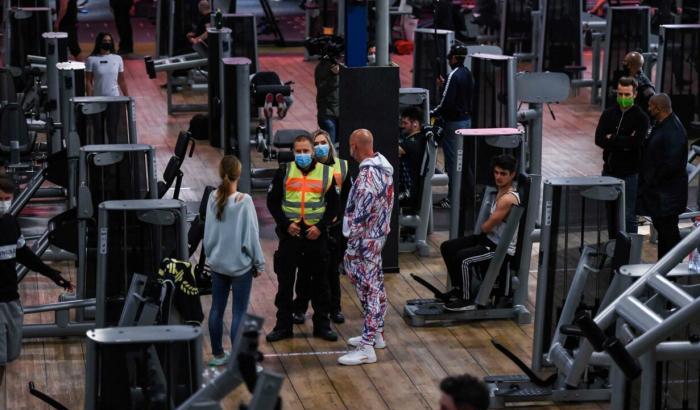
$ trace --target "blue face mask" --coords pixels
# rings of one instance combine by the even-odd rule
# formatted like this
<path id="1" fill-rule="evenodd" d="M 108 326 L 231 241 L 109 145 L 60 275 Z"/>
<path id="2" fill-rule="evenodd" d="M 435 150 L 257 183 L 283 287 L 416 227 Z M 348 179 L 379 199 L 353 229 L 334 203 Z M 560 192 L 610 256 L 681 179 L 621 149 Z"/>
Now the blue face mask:
<path id="1" fill-rule="evenodd" d="M 312 161 L 312 157 L 311 154 L 307 154 L 301 153 L 303 154 L 295 154 L 295 161 L 299 168 L 305 169 L 307 168 L 311 165 Z"/>
<path id="2" fill-rule="evenodd" d="M 329 155 L 330 147 L 329 145 L 325 144 L 321 145 L 320 143 L 319 145 L 315 146 L 314 151 L 315 149 L 315 154 L 317 158 L 325 158 Z"/>

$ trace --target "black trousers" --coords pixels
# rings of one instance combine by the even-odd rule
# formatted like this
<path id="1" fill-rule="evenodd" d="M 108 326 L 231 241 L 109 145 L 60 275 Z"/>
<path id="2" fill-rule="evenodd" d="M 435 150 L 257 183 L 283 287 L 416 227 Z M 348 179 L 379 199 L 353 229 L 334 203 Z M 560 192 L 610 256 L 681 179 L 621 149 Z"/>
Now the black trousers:
<path id="1" fill-rule="evenodd" d="M 678 215 L 672 215 L 674 216 L 652 217 L 652 223 L 657 231 L 658 235 L 657 254 L 659 260 L 671 249 L 682 240 L 681 239 L 678 225 L 679 221 Z"/>
<path id="2" fill-rule="evenodd" d="M 330 293 L 330 312 L 341 312 L 341 307 L 340 302 L 341 296 L 339 274 L 339 264 L 342 260 L 345 249 L 344 240 L 342 233 L 342 225 L 338 224 L 329 228 L 328 243 L 328 262 L 325 267 Z M 305 313 L 311 300 L 312 280 L 311 275 L 306 272 L 300 271 L 297 277 L 295 289 L 296 297 L 294 300 L 294 312 L 299 313 Z"/>
<path id="3" fill-rule="evenodd" d="M 110 6 L 113 10 L 114 18 L 119 37 L 119 51 L 126 52 L 133 52 L 133 35 L 129 12 L 133 4 L 132 0 L 110 0 Z"/>
<path id="4" fill-rule="evenodd" d="M 59 31 L 68 33 L 68 47 L 69 51 L 72 56 L 77 57 L 80 55 L 81 51 L 78 40 L 77 31 L 77 24 L 73 23 L 65 24 L 62 21 L 59 25 Z"/>
<path id="5" fill-rule="evenodd" d="M 475 297 L 478 291 L 478 283 L 482 273 L 480 272 L 481 268 L 493 258 L 496 245 L 483 235 L 471 235 L 466 237 L 452 239 L 444 242 L 440 245 L 440 250 L 448 271 L 452 286 L 460 291 L 463 299 L 471 299 Z"/>
<path id="6" fill-rule="evenodd" d="M 285 233 L 280 236 L 279 248 L 274 255 L 274 268 L 278 281 L 278 290 L 275 299 L 277 310 L 275 330 L 292 330 L 293 298 L 295 278 L 298 271 L 311 276 L 308 285 L 307 294 L 311 294 L 311 300 L 314 311 L 313 321 L 314 331 L 322 331 L 330 328 L 329 313 L 329 293 L 327 276 L 325 268 L 328 262 L 327 237 L 325 233 L 315 240 L 309 240 L 302 237 L 293 237 Z"/>

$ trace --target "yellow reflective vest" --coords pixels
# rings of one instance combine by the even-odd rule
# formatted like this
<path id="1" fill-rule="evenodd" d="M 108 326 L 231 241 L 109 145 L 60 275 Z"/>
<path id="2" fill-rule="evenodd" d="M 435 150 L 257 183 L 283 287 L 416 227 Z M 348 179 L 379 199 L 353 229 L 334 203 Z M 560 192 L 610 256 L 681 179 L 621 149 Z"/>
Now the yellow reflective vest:
<path id="1" fill-rule="evenodd" d="M 305 176 L 295 163 L 290 162 L 287 166 L 283 187 L 284 191 L 282 210 L 287 218 L 295 222 L 299 222 L 303 220 L 306 225 L 316 225 L 322 218 L 326 208 L 325 195 L 332 183 L 331 174 L 333 171 L 330 167 L 317 162 L 313 170 Z"/>
<path id="2" fill-rule="evenodd" d="M 344 181 L 347 175 L 348 169 L 348 165 L 347 161 L 339 158 L 335 158 L 335 161 L 333 165 L 333 174 L 338 192 L 340 192 Z"/>

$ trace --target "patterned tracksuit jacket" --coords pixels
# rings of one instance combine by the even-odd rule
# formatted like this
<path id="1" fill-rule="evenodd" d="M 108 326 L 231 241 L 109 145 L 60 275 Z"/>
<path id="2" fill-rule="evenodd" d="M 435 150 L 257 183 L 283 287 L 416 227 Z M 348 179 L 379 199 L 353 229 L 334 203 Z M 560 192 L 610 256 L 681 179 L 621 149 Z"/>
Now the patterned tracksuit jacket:
<path id="1" fill-rule="evenodd" d="M 354 285 L 363 308 L 364 324 L 362 337 L 364 344 L 372 345 L 377 332 L 383 331 L 386 308 L 386 297 L 382 267 L 381 253 L 390 229 L 390 223 L 394 200 L 393 168 L 383 155 L 377 153 L 373 156 L 361 162 L 359 172 L 350 190 L 343 222 L 343 233 L 348 239 L 347 248 L 344 259 L 344 267 L 352 284 Z"/>

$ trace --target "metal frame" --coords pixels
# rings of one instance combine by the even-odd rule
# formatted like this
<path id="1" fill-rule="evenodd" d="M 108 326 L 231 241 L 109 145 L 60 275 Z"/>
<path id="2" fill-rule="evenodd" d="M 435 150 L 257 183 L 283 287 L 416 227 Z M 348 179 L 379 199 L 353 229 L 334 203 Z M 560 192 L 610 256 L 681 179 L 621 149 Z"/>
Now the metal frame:
<path id="1" fill-rule="evenodd" d="M 399 225 L 415 228 L 415 237 L 413 242 L 399 242 L 399 252 L 417 252 L 419 256 L 428 256 L 430 252 L 430 247 L 427 243 L 427 236 L 430 229 L 430 224 L 432 217 L 433 198 L 432 193 L 432 181 L 437 160 L 437 142 L 432 134 L 427 139 L 422 169 L 426 171 L 420 183 L 422 184 L 420 207 L 418 215 L 399 215 Z M 424 114 L 423 124 L 429 124 L 430 109 L 429 90 L 421 88 L 399 88 L 399 106 L 420 106 Z"/>
<path id="2" fill-rule="evenodd" d="M 650 49 L 651 28 L 650 21 L 650 11 L 649 7 L 641 6 L 626 6 L 622 7 L 608 7 L 604 51 L 604 60 L 602 78 L 602 84 L 600 88 L 600 98 L 602 102 L 603 109 L 607 108 L 611 105 L 608 100 L 608 82 L 613 80 L 610 76 L 610 65 L 620 66 L 622 61 L 610 62 L 611 44 L 614 39 L 618 39 L 622 36 L 615 30 L 620 28 L 614 23 L 617 19 L 624 20 L 632 18 L 638 18 L 638 14 L 642 13 L 646 14 L 646 33 L 639 34 L 646 37 L 646 45 L 642 44 L 641 50 L 636 50 L 642 53 L 647 53 Z M 637 47 L 628 47 L 627 52 L 634 49 Z"/>
<path id="3" fill-rule="evenodd" d="M 188 252 L 187 241 L 187 230 L 186 221 L 187 211 L 185 203 L 179 200 L 167 199 L 147 199 L 141 200 L 106 201 L 99 205 L 98 218 L 98 230 L 99 234 L 98 241 L 97 266 L 96 298 L 95 327 L 100 328 L 108 324 L 106 316 L 106 296 L 107 292 L 106 285 L 108 271 L 108 251 L 110 247 L 108 241 L 109 233 L 108 216 L 109 212 L 137 212 L 168 211 L 177 213 L 180 217 L 170 222 L 179 224 L 180 235 L 176 259 L 187 259 Z M 166 223 L 171 221 L 163 221 Z"/>
<path id="4" fill-rule="evenodd" d="M 232 144 L 235 139 L 237 146 L 237 156 L 241 159 L 242 170 L 238 186 L 241 192 L 251 193 L 251 187 L 252 173 L 250 127 L 250 69 L 251 61 L 244 57 L 230 57 L 222 59 L 223 68 L 221 78 L 223 86 L 221 102 L 222 108 L 221 112 L 228 115 L 222 115 L 223 124 L 221 128 L 220 143 L 225 155 L 234 152 Z M 236 95 L 230 95 L 226 92 L 229 87 L 231 81 Z M 229 121 L 235 118 L 235 129 Z M 232 111 L 230 105 L 235 105 L 235 115 Z M 229 99 L 235 98 L 235 104 Z"/>
<path id="5" fill-rule="evenodd" d="M 431 106 L 436 105 L 440 102 L 441 95 L 438 91 L 435 80 L 435 67 L 433 66 L 436 59 L 431 57 L 426 61 L 422 61 L 423 57 L 431 56 L 435 53 L 440 53 L 441 50 L 430 51 L 421 49 L 423 45 L 429 42 L 431 50 L 435 48 L 435 43 L 445 47 L 445 54 L 438 57 L 445 57 L 444 66 L 446 71 L 439 74 L 446 78 L 449 71 L 449 62 L 446 56 L 455 40 L 455 32 L 448 30 L 425 29 L 417 28 L 415 31 L 415 43 L 416 47 L 413 58 L 413 66 L 412 87 L 429 89 L 431 100 Z M 421 68 L 427 65 L 431 65 L 427 71 L 431 72 L 431 77 L 427 79 L 423 78 L 419 78 Z M 425 36 L 430 39 L 420 40 L 421 36 Z M 434 39 L 437 32 L 438 40 Z M 417 66 L 420 69 L 416 70 Z"/>
<path id="6" fill-rule="evenodd" d="M 668 31 L 700 31 L 700 24 L 674 24 L 672 25 L 664 25 L 660 26 L 659 45 L 657 65 L 656 71 L 655 86 L 658 93 L 664 92 L 671 96 L 675 94 L 670 90 L 663 88 L 665 75 L 676 76 L 676 73 L 666 73 L 666 40 L 669 38 Z M 697 120 L 700 116 L 700 101 L 697 94 L 692 91 L 688 95 L 693 95 L 696 99 L 694 117 Z M 697 50 L 695 50 L 696 55 L 694 63 L 696 66 L 696 70 L 700 70 L 698 66 L 700 63 L 700 57 L 697 57 Z M 688 55 L 694 51 L 691 48 L 687 53 L 680 57 L 688 59 Z M 698 72 L 696 81 L 700 82 L 700 74 Z M 675 78 L 674 84 L 678 83 L 679 79 Z M 694 64 L 691 60 L 689 64 Z"/>
<path id="7" fill-rule="evenodd" d="M 25 12 L 30 13 L 44 11 L 47 16 L 47 24 L 48 30 L 45 32 L 49 32 L 53 30 L 53 22 L 51 10 L 47 1 L 45 7 L 11 7 L 11 0 L 5 0 L 3 14 L 4 12 L 4 46 L 3 53 L 5 57 L 5 64 L 13 70 L 13 76 L 17 76 L 22 73 L 17 72 L 18 69 L 22 69 L 23 67 L 12 66 L 11 55 L 12 57 L 12 21 L 15 13 L 20 13 Z M 41 39 L 36 39 L 37 43 L 41 41 Z"/>
<path id="8" fill-rule="evenodd" d="M 545 364 L 545 332 L 544 327 L 545 315 L 554 307 L 547 305 L 547 292 L 549 261 L 548 253 L 554 236 L 551 224 L 554 212 L 559 212 L 559 209 L 553 209 L 554 202 L 553 192 L 555 186 L 560 187 L 590 187 L 586 197 L 601 200 L 612 198 L 615 192 L 618 198 L 617 216 L 619 223 L 618 229 L 624 231 L 624 182 L 613 177 L 573 177 L 571 178 L 554 178 L 546 180 L 543 185 L 543 191 L 540 238 L 540 257 L 538 269 L 537 292 L 536 299 L 540 307 L 544 304 L 545 308 L 536 309 L 535 316 L 535 325 L 533 341 L 532 368 L 539 371 Z"/>

